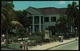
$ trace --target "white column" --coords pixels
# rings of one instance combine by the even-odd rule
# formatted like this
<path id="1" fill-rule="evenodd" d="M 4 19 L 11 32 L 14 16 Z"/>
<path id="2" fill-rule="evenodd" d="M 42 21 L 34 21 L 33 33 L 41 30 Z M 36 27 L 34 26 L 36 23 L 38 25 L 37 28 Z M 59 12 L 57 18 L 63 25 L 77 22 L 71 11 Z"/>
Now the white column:
<path id="1" fill-rule="evenodd" d="M 51 22 L 51 17 L 49 17 L 49 22 Z"/>
<path id="2" fill-rule="evenodd" d="M 44 26 L 44 15 L 43 18 L 43 29 L 45 29 Z"/>
<path id="3" fill-rule="evenodd" d="M 33 28 L 32 26 L 33 30 L 31 31 L 35 32 L 34 25 L 34 17 L 33 15 L 33 20 L 32 24 Z"/>
<path id="4" fill-rule="evenodd" d="M 41 16 L 39 16 L 39 31 L 41 31 Z"/>

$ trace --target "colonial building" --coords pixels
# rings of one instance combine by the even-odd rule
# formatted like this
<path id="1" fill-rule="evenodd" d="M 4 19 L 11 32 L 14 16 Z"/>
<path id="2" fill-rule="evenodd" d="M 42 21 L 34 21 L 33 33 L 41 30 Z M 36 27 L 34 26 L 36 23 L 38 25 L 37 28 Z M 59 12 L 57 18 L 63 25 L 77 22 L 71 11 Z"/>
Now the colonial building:
<path id="1" fill-rule="evenodd" d="M 31 30 L 32 32 L 36 32 L 44 30 L 50 26 L 54 26 L 53 25 L 55 26 L 56 21 L 58 20 L 61 14 L 65 14 L 67 9 L 65 8 L 57 8 L 53 7 L 39 8 L 30 7 L 25 10 L 31 14 L 27 14 L 27 16 L 29 20 L 31 23 Z"/>

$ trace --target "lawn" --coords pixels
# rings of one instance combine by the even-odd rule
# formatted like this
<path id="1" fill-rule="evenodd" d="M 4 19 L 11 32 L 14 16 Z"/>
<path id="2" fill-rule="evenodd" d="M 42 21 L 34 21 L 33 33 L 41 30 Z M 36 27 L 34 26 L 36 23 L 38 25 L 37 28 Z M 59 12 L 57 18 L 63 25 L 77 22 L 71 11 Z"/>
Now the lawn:
<path id="1" fill-rule="evenodd" d="M 19 50 L 20 48 L 20 44 L 9 44 L 9 47 L 8 48 L 4 47 L 0 49 L 2 50 Z"/>

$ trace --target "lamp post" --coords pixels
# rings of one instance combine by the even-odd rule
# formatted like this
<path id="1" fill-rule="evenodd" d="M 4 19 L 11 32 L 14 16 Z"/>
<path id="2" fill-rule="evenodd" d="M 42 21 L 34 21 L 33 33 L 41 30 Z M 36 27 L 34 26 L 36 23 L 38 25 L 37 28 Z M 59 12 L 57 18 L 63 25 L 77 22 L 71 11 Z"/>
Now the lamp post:
<path id="1" fill-rule="evenodd" d="M 30 38 L 27 43 L 27 51 L 29 46 L 30 40 Z M 30 34 L 29 39 L 31 36 L 31 26 L 29 26 L 30 32 Z"/>
<path id="2" fill-rule="evenodd" d="M 26 26 L 26 32 L 28 32 L 28 28 Z"/>
<path id="3" fill-rule="evenodd" d="M 29 26 L 30 30 L 30 36 L 31 34 L 31 26 Z"/>
<path id="4" fill-rule="evenodd" d="M 76 32 L 76 41 L 77 39 L 77 27 L 75 28 Z"/>

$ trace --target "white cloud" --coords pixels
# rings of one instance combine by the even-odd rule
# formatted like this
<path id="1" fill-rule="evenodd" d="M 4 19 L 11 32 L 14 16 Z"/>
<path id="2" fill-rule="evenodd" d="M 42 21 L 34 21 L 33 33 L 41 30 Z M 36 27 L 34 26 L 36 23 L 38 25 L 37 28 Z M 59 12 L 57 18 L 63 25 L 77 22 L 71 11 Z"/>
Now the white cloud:
<path id="1" fill-rule="evenodd" d="M 60 1 L 59 4 L 65 4 L 67 2 L 65 1 Z"/>

